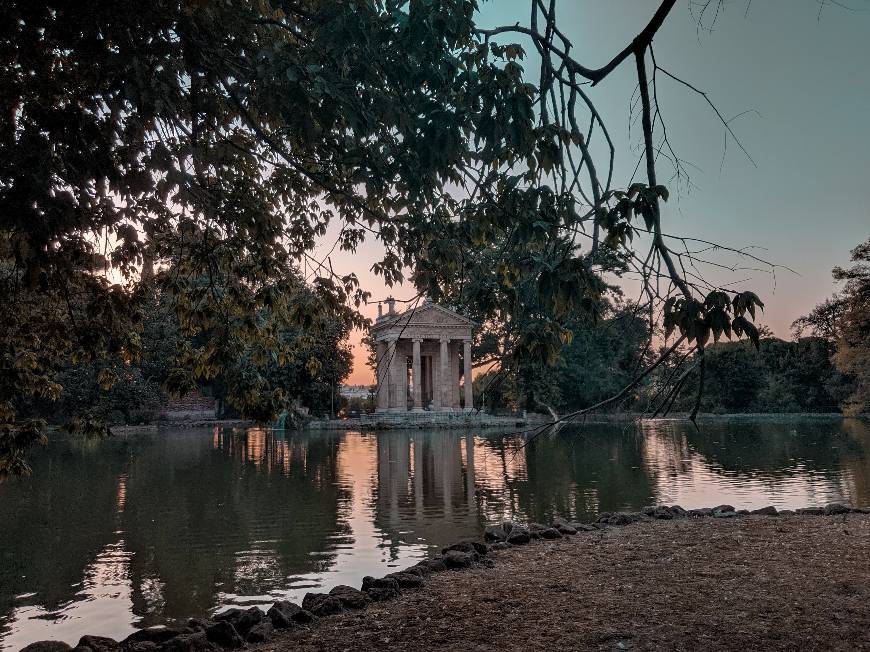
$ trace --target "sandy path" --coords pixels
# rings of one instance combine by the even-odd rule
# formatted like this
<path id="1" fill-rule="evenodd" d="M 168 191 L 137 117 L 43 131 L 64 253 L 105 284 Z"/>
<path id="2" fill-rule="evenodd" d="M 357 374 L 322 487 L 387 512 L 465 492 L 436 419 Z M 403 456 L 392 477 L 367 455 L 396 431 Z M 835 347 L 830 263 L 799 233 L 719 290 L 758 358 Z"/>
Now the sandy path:
<path id="1" fill-rule="evenodd" d="M 489 553 L 496 566 L 432 575 L 424 589 L 406 592 L 397 600 L 372 605 L 367 610 L 321 619 L 315 626 L 281 635 L 256 650 L 428 650 L 739 649 L 870 649 L 870 515 L 714 518 L 646 522 Z"/>

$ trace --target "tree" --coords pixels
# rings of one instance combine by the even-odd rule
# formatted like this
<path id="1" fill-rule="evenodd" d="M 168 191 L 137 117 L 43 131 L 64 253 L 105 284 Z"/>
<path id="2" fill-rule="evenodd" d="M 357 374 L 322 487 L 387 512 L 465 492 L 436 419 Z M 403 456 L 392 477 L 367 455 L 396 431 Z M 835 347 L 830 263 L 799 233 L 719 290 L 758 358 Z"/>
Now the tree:
<path id="1" fill-rule="evenodd" d="M 511 335 L 499 355 L 554 363 L 568 333 L 566 320 L 579 310 L 594 313 L 604 290 L 599 250 L 607 246 L 624 251 L 644 280 L 650 311 L 694 348 L 703 372 L 704 346 L 710 336 L 758 335 L 749 318 L 762 303 L 752 292 L 726 292 L 680 273 L 689 258 L 662 229 L 660 205 L 669 195 L 657 179 L 657 75 L 669 75 L 652 57 L 651 42 L 676 2 L 664 0 L 634 38 L 599 69 L 575 61 L 551 6 L 533 0 L 530 25 L 481 30 L 474 22 L 477 0 L 386 2 L 371 0 L 114 1 L 6 0 L 0 39 L 0 307 L 10 320 L 0 337 L 0 468 L 24 469 L 23 450 L 40 436 L 42 424 L 18 420 L 20 401 L 62 393 L 52 374 L 66 360 L 119 359 L 126 365 L 141 356 L 142 311 L 157 281 L 186 338 L 205 338 L 201 345 L 186 348 L 166 382 L 177 392 L 224 374 L 229 397 L 246 413 L 261 415 L 277 409 L 276 395 L 249 374 L 232 372 L 239 349 L 282 354 L 284 328 L 308 328 L 315 314 L 365 322 L 354 310 L 368 298 L 353 274 L 340 276 L 310 252 L 332 221 L 342 224 L 334 247 L 352 252 L 365 237 L 378 238 L 386 253 L 374 269 L 390 284 L 401 279 L 404 266 L 414 266 L 417 289 L 466 308 L 479 305 L 489 323 Z M 613 146 L 606 166 L 595 165 L 592 132 L 610 142 L 606 126 L 584 84 L 600 84 L 619 66 L 634 64 L 638 80 L 645 180 L 622 190 L 613 182 Z M 543 62 L 537 86 L 523 80 L 523 46 L 496 41 L 511 34 L 530 40 Z M 138 271 L 152 262 L 159 267 L 170 260 L 173 273 L 142 281 Z M 649 254 L 637 255 L 631 242 L 640 233 L 649 235 Z M 313 272 L 301 294 L 296 267 L 303 260 Z M 490 253 L 473 261 L 458 253 L 477 247 Z M 592 237 L 589 251 L 580 251 L 583 234 Z"/>
<path id="2" fill-rule="evenodd" d="M 632 381 L 637 372 L 650 362 L 652 357 L 649 347 L 650 338 L 647 321 L 633 305 L 616 305 L 608 310 L 604 319 L 596 323 L 589 320 L 582 320 L 572 328 L 572 339 L 565 349 L 558 370 L 558 380 L 561 392 L 563 409 L 576 410 L 598 403 L 613 395 Z M 619 406 L 623 409 L 634 407 L 636 396 L 630 396 Z"/>
<path id="3" fill-rule="evenodd" d="M 845 412 L 852 414 L 866 412 L 870 407 L 870 238 L 851 251 L 851 260 L 857 264 L 849 268 L 834 267 L 833 274 L 835 280 L 845 282 L 842 292 L 846 302 L 846 309 L 842 319 L 841 334 L 834 359 L 837 368 L 849 375 L 855 380 L 856 388 L 852 395 L 846 400 Z"/>
<path id="4" fill-rule="evenodd" d="M 561 349 L 557 364 L 532 363 L 490 371 L 475 378 L 475 395 L 480 397 L 484 406 L 491 410 L 510 408 L 557 412 L 582 409 L 606 399 L 624 387 L 649 360 L 647 323 L 644 317 L 638 315 L 634 305 L 607 305 L 604 309 L 604 316 L 597 321 L 581 314 L 570 325 L 570 339 Z M 624 408 L 632 405 L 636 397 L 631 396 L 618 407 Z"/>
<path id="5" fill-rule="evenodd" d="M 853 384 L 851 394 L 843 400 L 843 410 L 848 414 L 858 414 L 870 410 L 870 239 L 851 250 L 851 260 L 856 264 L 848 268 L 835 267 L 832 272 L 834 279 L 844 283 L 841 291 L 818 305 L 807 315 L 796 320 L 792 326 L 797 335 L 807 330 L 833 343 L 837 347 L 832 358 L 837 369 L 849 377 Z"/>

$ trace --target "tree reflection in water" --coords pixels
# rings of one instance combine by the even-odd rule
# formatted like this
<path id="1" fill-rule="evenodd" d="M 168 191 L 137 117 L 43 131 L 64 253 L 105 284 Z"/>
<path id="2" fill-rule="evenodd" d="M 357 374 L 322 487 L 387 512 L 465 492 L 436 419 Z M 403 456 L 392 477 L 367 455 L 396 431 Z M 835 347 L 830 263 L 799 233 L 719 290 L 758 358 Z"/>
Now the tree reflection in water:
<path id="1" fill-rule="evenodd" d="M 228 604 L 265 604 L 278 598 L 300 599 L 307 590 L 343 583 L 358 584 L 362 576 L 409 564 L 446 544 L 480 536 L 485 523 L 505 518 L 546 522 L 558 514 L 583 519 L 600 511 L 633 510 L 654 502 L 679 503 L 688 508 L 726 502 L 749 508 L 767 503 L 787 508 L 837 500 L 870 505 L 870 427 L 863 421 L 741 421 L 708 423 L 699 433 L 682 422 L 656 422 L 640 428 L 592 425 L 528 442 L 515 435 L 436 431 L 280 433 L 265 430 L 161 432 L 101 440 L 54 439 L 34 460 L 34 477 L 0 487 L 0 647 L 13 650 L 35 639 L 51 637 L 74 643 L 83 632 L 122 637 L 135 628 L 191 617 Z"/>

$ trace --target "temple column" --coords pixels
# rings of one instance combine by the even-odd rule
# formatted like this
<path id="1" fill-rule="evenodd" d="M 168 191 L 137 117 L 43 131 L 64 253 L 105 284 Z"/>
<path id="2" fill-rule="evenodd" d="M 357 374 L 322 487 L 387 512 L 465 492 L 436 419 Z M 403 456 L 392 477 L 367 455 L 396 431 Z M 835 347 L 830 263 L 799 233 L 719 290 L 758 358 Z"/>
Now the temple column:
<path id="1" fill-rule="evenodd" d="M 433 411 L 437 411 L 441 409 L 440 375 L 440 363 L 437 359 L 437 355 L 433 355 L 429 356 L 430 377 L 432 396 L 432 407 Z"/>
<path id="2" fill-rule="evenodd" d="M 461 409 L 460 398 L 460 370 L 459 366 L 460 358 L 460 344 L 457 340 L 450 344 L 450 358 L 451 406 L 457 411 Z"/>
<path id="3" fill-rule="evenodd" d="M 449 340 L 447 336 L 441 336 L 440 341 L 440 378 L 439 389 L 441 397 L 440 405 L 442 411 L 452 411 L 452 393 L 450 389 L 449 357 L 448 344 Z"/>
<path id="4" fill-rule="evenodd" d="M 421 352 L 421 338 L 413 338 L 413 411 L 418 412 L 423 410 L 422 399 L 422 375 Z"/>
<path id="5" fill-rule="evenodd" d="M 391 399 L 390 403 L 392 411 L 401 412 L 407 411 L 407 359 L 405 354 L 402 350 L 401 343 L 398 339 L 392 343 L 393 348 L 391 360 L 391 376 L 390 389 Z"/>
<path id="6" fill-rule="evenodd" d="M 384 365 L 387 369 L 386 375 L 389 400 L 388 405 L 390 411 L 394 411 L 398 403 L 397 399 L 396 376 L 396 357 L 397 339 L 389 339 L 387 343 L 386 357 L 384 361 Z"/>
<path id="7" fill-rule="evenodd" d="M 389 365 L 389 360 L 387 357 L 387 347 L 386 343 L 382 341 L 378 341 L 376 347 L 376 361 L 377 371 L 376 375 L 377 389 L 376 411 L 381 412 L 386 412 L 389 408 L 389 392 L 388 387 L 389 381 L 388 377 Z"/>
<path id="8" fill-rule="evenodd" d="M 463 364 L 464 386 L 465 411 L 469 412 L 473 410 L 473 392 L 471 348 L 472 343 L 470 339 L 463 340 Z"/>

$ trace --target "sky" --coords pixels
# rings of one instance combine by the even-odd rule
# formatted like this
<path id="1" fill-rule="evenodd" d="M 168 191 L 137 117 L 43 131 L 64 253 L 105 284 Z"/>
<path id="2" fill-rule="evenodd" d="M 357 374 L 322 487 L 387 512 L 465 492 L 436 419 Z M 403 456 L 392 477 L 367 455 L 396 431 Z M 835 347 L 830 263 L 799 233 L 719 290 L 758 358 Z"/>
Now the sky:
<path id="1" fill-rule="evenodd" d="M 870 206 L 865 198 L 870 176 L 870 0 L 850 0 L 849 9 L 809 0 L 727 0 L 711 32 L 699 30 L 686 0 L 679 0 L 653 42 L 658 65 L 704 90 L 727 120 L 739 115 L 730 125 L 754 161 L 754 165 L 729 137 L 723 161 L 725 130 L 704 98 L 667 79 L 659 79 L 659 99 L 670 138 L 679 156 L 691 163 L 692 188 L 673 192 L 663 211 L 663 230 L 739 248 L 750 247 L 753 254 L 782 266 L 774 272 L 742 269 L 737 271 L 707 270 L 716 283 L 732 283 L 733 290 L 753 289 L 767 305 L 761 321 L 781 337 L 790 337 L 790 323 L 836 290 L 829 271 L 835 266 L 848 264 L 849 250 L 870 236 Z M 557 0 L 558 23 L 574 45 L 574 57 L 589 67 L 602 66 L 626 45 L 651 17 L 659 3 L 648 0 Z M 625 186 L 636 165 L 638 127 L 629 139 L 629 100 L 636 84 L 631 60 L 589 92 L 615 140 L 617 151 L 614 186 Z M 376 302 L 390 294 L 405 300 L 416 295 L 410 284 L 389 289 L 369 270 L 382 251 L 371 241 L 352 254 L 333 254 L 332 261 L 336 272 L 355 271 Z M 478 23 L 482 27 L 528 22 L 529 0 L 491 0 L 482 3 Z M 374 382 L 355 332 L 351 342 L 355 349 L 355 365 L 349 384 Z M 536 81 L 536 57 L 529 55 L 524 64 L 529 81 Z M 364 308 L 365 315 L 376 316 L 376 303 Z M 720 262 L 747 264 L 722 255 Z M 668 177 L 662 166 L 660 183 Z M 331 247 L 328 234 L 323 249 Z"/>

